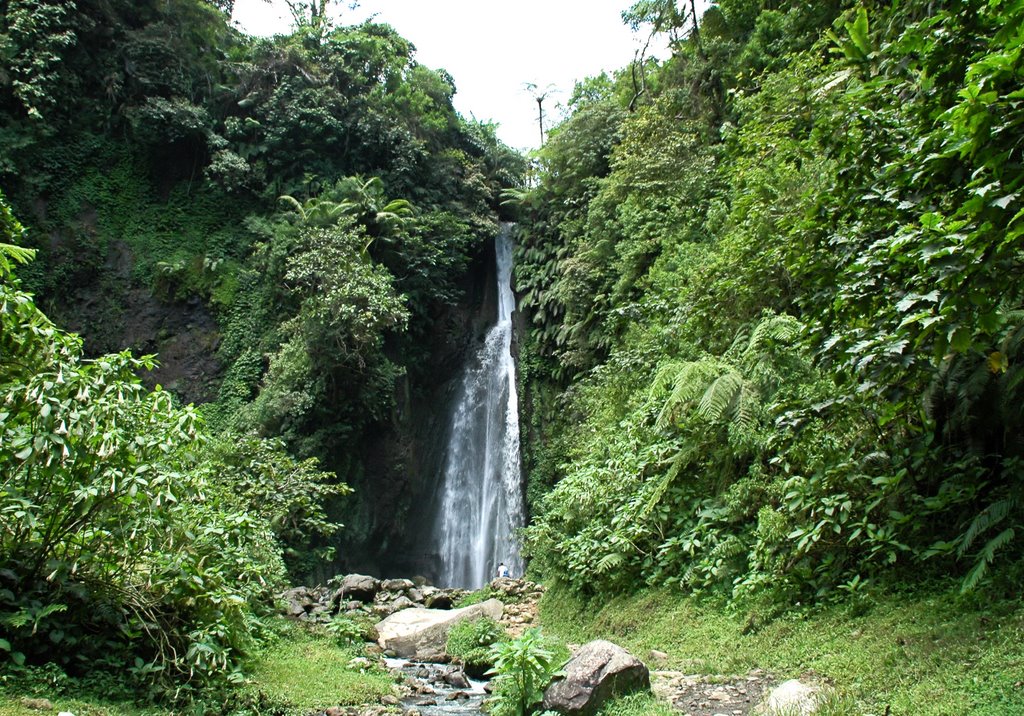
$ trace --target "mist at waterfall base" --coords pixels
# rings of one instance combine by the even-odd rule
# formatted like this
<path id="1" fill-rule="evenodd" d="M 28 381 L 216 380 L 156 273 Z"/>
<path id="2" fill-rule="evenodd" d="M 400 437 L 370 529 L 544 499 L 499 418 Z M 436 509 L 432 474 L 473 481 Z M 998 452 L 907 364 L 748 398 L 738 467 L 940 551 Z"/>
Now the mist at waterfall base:
<path id="1" fill-rule="evenodd" d="M 430 521 L 428 553 L 437 556 L 435 583 L 446 587 L 479 588 L 495 576 L 498 564 L 504 562 L 513 576 L 521 576 L 524 566 L 517 542 L 517 530 L 523 526 L 524 516 L 520 459 L 518 398 L 515 379 L 515 366 L 511 350 L 515 301 L 511 286 L 512 256 L 511 226 L 505 225 L 495 240 L 498 309 L 496 323 L 487 333 L 483 343 L 464 369 L 458 394 L 451 408 L 448 441 L 433 506 L 435 513 Z"/>

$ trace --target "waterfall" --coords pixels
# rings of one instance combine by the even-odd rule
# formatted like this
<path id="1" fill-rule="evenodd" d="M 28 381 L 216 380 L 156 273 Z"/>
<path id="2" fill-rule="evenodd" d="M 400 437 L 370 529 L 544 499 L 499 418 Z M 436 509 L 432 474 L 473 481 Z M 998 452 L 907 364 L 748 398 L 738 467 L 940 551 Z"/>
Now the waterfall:
<path id="1" fill-rule="evenodd" d="M 498 293 L 498 317 L 474 359 L 467 365 L 452 413 L 450 435 L 443 466 L 440 507 L 434 529 L 435 548 L 440 557 L 439 585 L 478 589 L 493 577 L 499 563 L 504 562 L 514 576 L 522 576 L 524 566 L 514 534 L 525 522 L 521 487 L 518 400 L 513 359 L 511 354 L 512 320 L 515 302 L 511 286 L 512 256 L 511 226 L 504 225 L 495 240 Z"/>

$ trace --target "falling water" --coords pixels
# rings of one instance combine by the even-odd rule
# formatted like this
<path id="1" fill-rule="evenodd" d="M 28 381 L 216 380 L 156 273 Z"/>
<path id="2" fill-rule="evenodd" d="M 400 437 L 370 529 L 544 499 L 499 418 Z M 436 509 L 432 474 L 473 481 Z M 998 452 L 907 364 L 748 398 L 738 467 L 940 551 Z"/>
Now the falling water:
<path id="1" fill-rule="evenodd" d="M 441 558 L 439 584 L 478 589 L 494 574 L 499 563 L 504 562 L 514 576 L 522 576 L 523 564 L 516 541 L 516 530 L 524 525 L 520 472 L 518 399 L 515 380 L 515 368 L 511 352 L 512 322 L 515 300 L 511 287 L 512 249 L 510 226 L 505 225 L 496 239 L 498 298 L 498 319 L 475 358 L 466 369 L 458 399 L 454 407 L 441 487 L 441 504 L 435 528 L 436 545 Z"/>

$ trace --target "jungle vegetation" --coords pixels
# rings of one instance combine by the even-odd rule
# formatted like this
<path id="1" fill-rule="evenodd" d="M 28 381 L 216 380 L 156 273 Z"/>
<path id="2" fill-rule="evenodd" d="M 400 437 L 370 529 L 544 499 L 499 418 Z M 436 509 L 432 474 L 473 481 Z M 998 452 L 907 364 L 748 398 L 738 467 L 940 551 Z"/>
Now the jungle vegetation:
<path id="1" fill-rule="evenodd" d="M 667 585 L 683 590 L 784 603 L 861 593 L 875 584 L 955 577 L 963 590 L 1010 590 L 1020 574 L 1024 509 L 1022 323 L 1022 170 L 1024 2 L 772 2 L 720 0 L 697 21 L 680 3 L 636 2 L 623 18 L 669 38 L 673 55 L 579 82 L 570 101 L 570 114 L 541 149 L 537 182 L 506 196 L 520 211 L 516 280 L 530 324 L 521 362 L 530 424 L 527 461 L 533 515 L 526 542 L 535 567 L 585 594 Z"/>
<path id="2" fill-rule="evenodd" d="M 412 45 L 385 24 L 332 25 L 326 2 L 296 3 L 293 31 L 273 38 L 247 38 L 228 24 L 231 0 L 0 0 L 0 676 L 81 677 L 100 690 L 126 688 L 178 704 L 242 679 L 248 658 L 273 639 L 273 594 L 360 538 L 387 537 L 403 518 L 402 443 L 393 440 L 386 467 L 370 465 L 366 444 L 394 431 L 408 397 L 429 389 L 437 346 L 457 343 L 466 281 L 502 216 L 518 219 L 515 281 L 526 329 L 519 337 L 525 469 L 532 520 L 523 538 L 535 575 L 561 582 L 560 603 L 638 592 L 710 595 L 719 605 L 754 599 L 766 619 L 794 604 L 859 598 L 877 586 L 954 580 L 958 591 L 1003 597 L 1020 584 L 1024 543 L 1022 188 L 1024 0 L 902 0 L 898 2 L 718 0 L 699 18 L 691 2 L 640 0 L 622 14 L 635 31 L 667 39 L 672 54 L 581 81 L 533 165 L 497 141 L 494 127 L 462 118 L 453 108 L 454 78 L 416 63 Z M 218 366 L 187 406 L 188 384 L 156 385 L 147 349 L 163 336 L 123 346 L 117 328 L 146 309 L 213 326 L 196 350 Z M 284 661 L 301 662 L 306 635 Z"/>
<path id="3" fill-rule="evenodd" d="M 329 2 L 295 3 L 292 31 L 272 38 L 249 38 L 230 26 L 231 3 L 196 0 L 4 0 L 0 5 L 0 282 L 0 661 L 12 668 L 48 663 L 72 676 L 113 674 L 111 682 L 179 700 L 210 683 L 239 680 L 243 661 L 269 634 L 264 616 L 273 611 L 273 593 L 339 555 L 338 547 L 396 527 L 374 523 L 374 499 L 383 493 L 400 515 L 401 456 L 368 477 L 364 445 L 396 423 L 396 396 L 414 394 L 431 380 L 431 346 L 461 339 L 448 315 L 462 298 L 468 269 L 497 231 L 500 189 L 521 185 L 526 160 L 497 141 L 493 125 L 464 119 L 453 109 L 454 79 L 415 62 L 415 48 L 386 24 L 334 25 Z M 175 341 L 192 344 L 182 363 L 205 356 L 216 367 L 197 394 L 187 375 L 161 387 L 150 372 L 161 358 L 138 354 Z M 189 318 L 164 321 L 134 343 L 119 344 L 136 314 Z M 198 405 L 183 405 L 182 394 L 198 396 Z"/>

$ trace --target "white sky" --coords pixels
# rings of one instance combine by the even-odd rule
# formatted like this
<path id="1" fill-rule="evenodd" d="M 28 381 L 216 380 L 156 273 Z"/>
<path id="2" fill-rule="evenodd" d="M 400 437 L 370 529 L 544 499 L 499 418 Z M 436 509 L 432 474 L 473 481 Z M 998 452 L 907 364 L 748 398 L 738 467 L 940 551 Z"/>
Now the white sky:
<path id="1" fill-rule="evenodd" d="M 506 144 L 519 149 L 535 148 L 539 142 L 536 101 L 525 83 L 551 90 L 545 102 L 546 128 L 559 116 L 557 105 L 568 100 L 576 80 L 626 66 L 642 43 L 622 21 L 620 12 L 633 4 L 628 0 L 363 0 L 355 11 L 347 11 L 347 2 L 336 3 L 342 10 L 339 24 L 355 24 L 376 13 L 376 21 L 389 24 L 417 47 L 416 61 L 433 69 L 445 68 L 456 82 L 455 108 L 465 116 L 498 123 L 498 135 Z M 283 0 L 235 0 L 234 20 L 249 34 L 268 35 L 288 33 L 292 20 Z"/>

